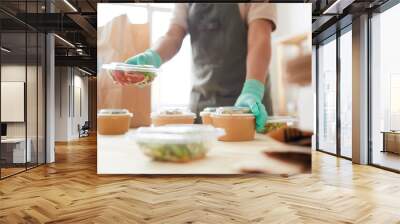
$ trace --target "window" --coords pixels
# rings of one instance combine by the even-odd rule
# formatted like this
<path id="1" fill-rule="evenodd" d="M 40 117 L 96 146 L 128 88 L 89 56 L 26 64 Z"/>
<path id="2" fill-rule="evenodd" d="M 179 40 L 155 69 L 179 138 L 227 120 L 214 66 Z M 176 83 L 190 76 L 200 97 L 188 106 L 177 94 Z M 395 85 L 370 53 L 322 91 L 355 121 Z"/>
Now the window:
<path id="1" fill-rule="evenodd" d="M 352 157 L 352 33 L 350 29 L 349 31 L 345 33 L 340 36 L 340 123 L 340 150 L 341 156 L 344 156 L 350 158 Z"/>
<path id="2" fill-rule="evenodd" d="M 11 175 L 18 173 L 45 163 L 45 97 L 45 62 L 46 54 L 45 49 L 46 39 L 44 34 L 19 22 L 5 14 L 0 13 L 0 17 L 20 25 L 15 27 L 14 23 L 3 23 L 0 32 L 0 79 L 1 83 L 0 88 L 2 102 L 0 106 L 1 115 L 2 137 L 0 147 L 0 178 L 4 178 Z M 42 0 L 28 3 L 19 2 L 20 13 L 37 13 L 41 12 L 41 7 L 44 3 Z"/>
<path id="3" fill-rule="evenodd" d="M 398 52 L 400 52 L 400 34 L 397 29 L 400 18 L 400 4 L 399 4 L 379 14 L 374 15 L 371 19 L 372 38 L 372 51 L 371 96 L 371 105 L 370 118 L 372 123 L 370 132 L 371 132 L 372 147 L 371 160 L 373 164 L 397 170 L 400 170 L 400 133 L 400 105 L 399 101 L 400 91 L 400 64 L 398 58 Z"/>
<path id="4" fill-rule="evenodd" d="M 318 114 L 319 118 L 318 127 L 318 149 L 324 151 L 332 153 L 336 153 L 336 41 L 335 39 L 324 44 L 319 46 L 317 54 L 318 54 L 318 102 Z"/>
<path id="5" fill-rule="evenodd" d="M 118 3 L 101 3 L 103 4 L 98 4 L 98 14 L 99 14 L 103 15 L 96 18 L 98 19 L 97 26 L 100 27 L 104 26 L 114 18 L 121 15 L 126 14 L 128 17 L 131 23 L 142 24 L 147 23 L 148 21 L 148 15 L 147 4 L 141 3 L 130 4 Z"/>

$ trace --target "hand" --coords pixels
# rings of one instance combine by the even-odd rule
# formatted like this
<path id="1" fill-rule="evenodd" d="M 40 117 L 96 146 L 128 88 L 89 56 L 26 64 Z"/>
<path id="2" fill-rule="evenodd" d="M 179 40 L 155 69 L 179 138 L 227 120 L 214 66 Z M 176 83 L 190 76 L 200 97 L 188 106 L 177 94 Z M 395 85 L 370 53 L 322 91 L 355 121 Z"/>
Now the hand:
<path id="1" fill-rule="evenodd" d="M 241 93 L 234 106 L 248 107 L 251 111 L 255 117 L 256 121 L 256 131 L 262 134 L 265 130 L 265 124 L 267 120 L 268 115 L 264 105 L 262 104 L 262 100 L 264 93 L 264 85 L 257 80 L 249 79 L 245 83 Z"/>
<path id="2" fill-rule="evenodd" d="M 125 62 L 125 63 L 133 65 L 151 65 L 157 68 L 161 67 L 162 61 L 160 56 L 156 51 L 149 49 L 144 52 L 136 55 L 127 59 Z"/>

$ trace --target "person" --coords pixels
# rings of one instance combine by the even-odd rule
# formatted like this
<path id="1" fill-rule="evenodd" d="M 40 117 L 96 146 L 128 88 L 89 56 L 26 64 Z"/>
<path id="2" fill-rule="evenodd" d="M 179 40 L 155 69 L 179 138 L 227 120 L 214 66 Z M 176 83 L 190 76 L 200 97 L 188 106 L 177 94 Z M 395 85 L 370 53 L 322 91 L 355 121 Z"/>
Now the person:
<path id="1" fill-rule="evenodd" d="M 269 78 L 267 71 L 271 56 L 271 34 L 276 28 L 276 10 L 274 4 L 264 3 L 176 3 L 172 19 L 168 30 L 165 35 L 158 40 L 154 46 L 144 52 L 126 59 L 126 63 L 136 65 L 151 65 L 158 67 L 172 58 L 179 50 L 185 36 L 189 33 L 191 40 L 194 79 L 190 99 L 190 109 L 197 114 L 206 107 L 227 106 L 233 106 L 249 107 L 256 119 L 256 128 L 257 132 L 263 132 L 268 115 L 272 113 Z M 134 81 L 134 77 L 120 73 L 115 79 L 119 84 L 125 84 Z"/>

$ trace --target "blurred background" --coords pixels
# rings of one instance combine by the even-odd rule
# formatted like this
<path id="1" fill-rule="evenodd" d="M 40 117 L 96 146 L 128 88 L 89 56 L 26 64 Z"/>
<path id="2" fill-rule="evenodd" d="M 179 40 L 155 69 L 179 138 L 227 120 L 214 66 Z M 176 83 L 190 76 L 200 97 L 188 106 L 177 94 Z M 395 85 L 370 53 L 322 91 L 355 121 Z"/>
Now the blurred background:
<path id="1" fill-rule="evenodd" d="M 311 4 L 290 4 L 278 3 L 277 8 L 277 28 L 272 35 L 272 57 L 269 70 L 271 83 L 274 115 L 287 115 L 298 116 L 302 118 L 300 124 L 304 129 L 313 130 L 313 111 L 311 75 Z M 134 4 L 118 3 L 98 4 L 98 27 L 120 26 L 126 22 L 117 21 L 124 17 L 132 24 L 143 24 L 147 26 L 135 28 L 144 30 L 137 35 L 145 35 L 145 30 L 149 29 L 150 46 L 162 36 L 168 30 L 174 7 L 174 3 L 138 3 Z M 190 36 L 187 35 L 179 52 L 172 60 L 162 66 L 162 72 L 152 85 L 151 92 L 151 110 L 155 111 L 163 107 L 188 107 L 191 87 L 191 57 Z M 297 76 L 301 85 L 291 84 L 286 76 Z M 98 59 L 98 66 L 103 62 Z M 134 49 L 139 46 L 130 46 Z M 100 46 L 103 43 L 100 38 Z"/>

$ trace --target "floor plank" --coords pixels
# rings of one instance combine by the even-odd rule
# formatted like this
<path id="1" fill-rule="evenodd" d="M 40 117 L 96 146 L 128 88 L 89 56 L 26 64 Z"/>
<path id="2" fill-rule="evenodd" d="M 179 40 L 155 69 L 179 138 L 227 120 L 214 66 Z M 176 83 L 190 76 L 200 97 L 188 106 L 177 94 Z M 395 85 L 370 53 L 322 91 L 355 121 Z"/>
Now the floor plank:
<path id="1" fill-rule="evenodd" d="M 275 176 L 183 176 L 100 176 L 96 174 L 96 137 L 90 137 L 67 144 L 58 144 L 56 151 L 56 163 L 40 167 L 0 181 L 0 223 L 211 223 L 400 223 L 400 182 L 400 175 L 368 166 L 354 165 L 349 161 L 318 152 L 313 152 L 313 173 L 309 175 L 299 175 L 286 178 Z"/>

